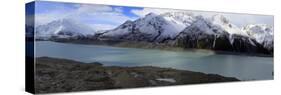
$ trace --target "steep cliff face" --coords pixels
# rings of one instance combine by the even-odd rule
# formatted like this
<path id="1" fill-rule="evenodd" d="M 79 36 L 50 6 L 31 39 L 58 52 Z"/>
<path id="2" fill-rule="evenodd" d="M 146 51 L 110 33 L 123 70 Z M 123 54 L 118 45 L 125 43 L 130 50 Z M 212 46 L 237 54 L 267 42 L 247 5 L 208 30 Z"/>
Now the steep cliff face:
<path id="1" fill-rule="evenodd" d="M 265 25 L 247 25 L 241 29 L 236 26 L 230 22 L 227 18 L 222 15 L 215 15 L 210 18 L 206 18 L 202 16 L 194 16 L 193 14 L 182 12 L 169 12 L 163 14 L 157 15 L 152 13 L 148 14 L 144 17 L 133 21 L 128 21 L 113 30 L 109 30 L 100 36 L 102 38 L 108 38 L 116 40 L 141 41 L 156 43 L 163 43 L 174 46 L 186 48 L 207 49 L 215 50 L 228 51 L 250 53 L 273 54 L 273 34 L 272 27 Z"/>
<path id="2" fill-rule="evenodd" d="M 267 25 L 261 24 L 254 24 L 256 25 L 251 24 L 253 25 L 248 25 L 242 28 L 242 31 L 244 31 L 253 39 L 254 39 L 265 48 L 271 51 L 272 54 L 273 52 L 274 44 L 273 44 L 274 42 L 273 27 Z"/>
<path id="3" fill-rule="evenodd" d="M 221 16 L 216 16 L 211 20 L 205 19 L 202 17 L 197 17 L 196 21 L 191 25 L 190 26 L 185 28 L 175 39 L 176 45 L 181 47 L 190 48 L 211 49 L 216 50 L 229 51 L 242 52 L 253 53 L 272 54 L 272 51 L 266 47 L 261 43 L 257 41 L 255 37 L 253 37 L 246 32 L 247 31 L 242 31 L 232 24 L 229 23 L 227 19 Z M 215 18 L 219 18 L 220 19 L 215 19 Z"/>

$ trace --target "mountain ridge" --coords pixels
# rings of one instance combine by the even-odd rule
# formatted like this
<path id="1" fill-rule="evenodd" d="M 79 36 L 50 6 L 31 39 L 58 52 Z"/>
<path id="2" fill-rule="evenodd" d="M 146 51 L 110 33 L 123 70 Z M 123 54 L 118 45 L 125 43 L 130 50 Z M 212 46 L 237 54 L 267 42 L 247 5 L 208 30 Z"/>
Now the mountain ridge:
<path id="1" fill-rule="evenodd" d="M 166 12 L 168 13 L 158 14 L 150 13 L 141 18 L 131 21 L 130 20 L 126 21 L 122 24 L 113 29 L 109 30 L 99 31 L 92 32 L 94 36 L 89 36 L 84 32 L 86 34 L 80 34 L 79 29 L 73 29 L 76 30 L 73 34 L 87 38 L 99 40 L 101 39 L 117 41 L 119 40 L 124 41 L 143 41 L 153 43 L 164 43 L 171 46 L 187 48 L 207 49 L 227 51 L 240 52 L 254 53 L 273 54 L 273 27 L 266 25 L 259 24 L 249 25 L 244 26 L 242 29 L 231 23 L 227 18 L 222 15 L 215 15 L 210 18 L 206 18 L 201 15 L 195 15 L 191 13 L 187 12 Z M 80 29 L 84 31 L 86 29 Z M 61 29 L 59 28 L 53 28 L 56 29 Z M 57 32 L 53 34 L 58 34 Z M 77 22 L 75 22 L 77 26 Z"/>
<path id="2" fill-rule="evenodd" d="M 44 25 L 38 25 L 35 29 L 35 31 L 37 39 L 47 39 L 52 37 L 65 38 L 77 36 L 81 36 L 92 35 L 95 33 L 95 30 L 94 30 L 88 26 L 76 20 L 72 19 L 60 19 L 51 22 Z"/>

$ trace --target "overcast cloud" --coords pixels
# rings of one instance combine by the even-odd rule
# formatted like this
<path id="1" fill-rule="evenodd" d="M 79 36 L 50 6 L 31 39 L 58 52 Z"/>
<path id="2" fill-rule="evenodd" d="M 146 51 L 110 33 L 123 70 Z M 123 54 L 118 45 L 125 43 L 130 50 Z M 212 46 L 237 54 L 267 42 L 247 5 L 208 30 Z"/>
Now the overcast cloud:
<path id="1" fill-rule="evenodd" d="M 131 7 L 117 6 L 104 5 L 86 4 L 63 3 L 51 2 L 46 2 L 42 1 L 38 3 L 37 4 L 35 16 L 36 21 L 36 25 L 40 25 L 48 23 L 52 21 L 65 18 L 69 18 L 78 20 L 84 23 L 89 25 L 96 30 L 103 30 L 112 29 L 123 23 L 128 20 L 135 20 L 142 17 L 151 12 L 152 12 L 156 14 L 161 14 L 167 12 L 183 11 L 185 10 L 162 9 L 150 8 Z M 207 18 L 209 18 L 213 16 L 213 15 L 220 14 L 224 16 L 228 19 L 230 20 L 230 22 L 240 27 L 244 26 L 248 24 L 266 24 L 274 26 L 273 25 L 273 16 L 257 15 L 242 14 L 220 13 L 214 12 L 192 11 L 186 10 L 184 11 L 190 12 L 195 14 L 196 15 L 201 15 Z"/>

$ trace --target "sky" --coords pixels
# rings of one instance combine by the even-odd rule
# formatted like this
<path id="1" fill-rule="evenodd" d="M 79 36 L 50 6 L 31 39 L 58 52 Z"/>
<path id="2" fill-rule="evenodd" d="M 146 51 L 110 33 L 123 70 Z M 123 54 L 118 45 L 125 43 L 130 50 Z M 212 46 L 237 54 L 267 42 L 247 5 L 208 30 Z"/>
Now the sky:
<path id="1" fill-rule="evenodd" d="M 65 3 L 45 1 L 36 1 L 35 8 L 35 12 L 35 13 L 31 11 L 34 9 L 33 7 L 27 7 L 26 11 L 27 17 L 34 17 L 35 15 L 35 21 L 36 25 L 41 25 L 49 23 L 53 21 L 66 18 L 70 19 L 74 19 L 88 25 L 94 29 L 97 30 L 105 30 L 112 29 L 118 26 L 128 20 L 135 20 L 142 17 L 151 12 L 156 13 L 154 14 L 159 14 L 167 12 L 180 11 L 187 11 L 192 13 L 196 15 L 202 15 L 205 17 L 209 18 L 213 16 L 213 15 L 220 14 L 224 16 L 228 19 L 230 20 L 230 22 L 238 26 L 238 27 L 242 27 L 248 24 L 264 24 L 273 25 L 273 16 L 259 15 L 241 14 L 221 13 L 213 12 L 193 11 L 185 10 L 163 9 L 152 8 L 134 7 L 119 6 L 105 5 L 87 4 L 71 3 Z"/>

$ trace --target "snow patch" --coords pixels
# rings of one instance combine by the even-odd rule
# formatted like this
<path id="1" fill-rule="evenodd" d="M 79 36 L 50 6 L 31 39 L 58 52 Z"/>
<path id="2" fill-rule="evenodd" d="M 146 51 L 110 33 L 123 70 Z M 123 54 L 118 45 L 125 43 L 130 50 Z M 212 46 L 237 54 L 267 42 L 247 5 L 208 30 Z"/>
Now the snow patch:
<path id="1" fill-rule="evenodd" d="M 159 78 L 155 80 L 159 81 L 163 81 L 173 83 L 177 82 L 176 81 L 176 80 L 171 78 Z"/>

